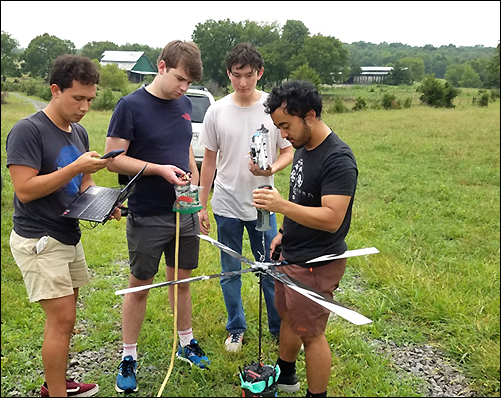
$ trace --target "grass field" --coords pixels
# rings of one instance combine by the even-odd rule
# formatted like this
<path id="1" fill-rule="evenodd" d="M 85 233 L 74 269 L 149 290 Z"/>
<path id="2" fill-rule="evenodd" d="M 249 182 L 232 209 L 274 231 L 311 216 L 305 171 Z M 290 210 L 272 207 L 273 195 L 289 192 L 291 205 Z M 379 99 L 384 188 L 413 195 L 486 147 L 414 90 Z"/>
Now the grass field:
<path id="1" fill-rule="evenodd" d="M 333 115 L 325 114 L 323 119 L 353 150 L 359 166 L 359 178 L 351 230 L 347 240 L 350 249 L 374 246 L 382 253 L 364 258 L 352 258 L 336 298 L 375 321 L 359 328 L 333 315 L 325 334 L 334 352 L 328 396 L 417 396 L 418 380 L 398 375 L 388 359 L 376 352 L 370 342 L 375 339 L 406 345 L 430 344 L 442 348 L 473 383 L 480 396 L 499 396 L 500 358 L 500 169 L 500 100 L 484 108 L 462 105 L 454 109 L 440 109 L 418 106 L 396 111 L 375 110 Z M 83 229 L 83 242 L 92 276 L 90 284 L 82 289 L 77 314 L 77 330 L 70 352 L 98 351 L 103 348 L 111 359 L 98 368 L 89 363 L 86 379 L 100 383 L 99 396 L 117 396 L 114 386 L 121 345 L 121 296 L 116 296 L 113 291 L 126 287 L 128 274 L 125 223 L 124 219 L 91 230 Z M 15 390 L 25 393 L 39 388 L 43 380 L 41 350 L 44 317 L 39 305 L 29 303 L 21 275 L 10 254 L 9 237 L 12 226 L 12 186 L 6 166 L 5 139 L 12 125 L 21 118 L 33 112 L 33 107 L 10 96 L 6 105 L 2 105 L 2 173 L 4 184 L 2 195 L 1 371 L 1 397 Z M 254 275 L 243 275 L 243 296 L 249 328 L 243 352 L 231 355 L 224 350 L 226 313 L 218 280 L 197 282 L 192 285 L 193 307 L 193 327 L 196 337 L 212 361 L 212 371 L 204 373 L 177 362 L 162 396 L 240 396 L 238 366 L 257 359 L 258 325 L 258 285 Z M 156 396 L 169 366 L 173 339 L 173 319 L 164 289 L 152 289 L 139 343 L 140 367 L 138 396 Z M 81 121 L 90 133 L 91 148 L 102 154 L 111 112 L 91 112 Z M 202 241 L 199 266 L 194 275 L 220 272 L 219 254 L 216 248 Z M 98 185 L 117 186 L 116 175 L 103 170 L 93 176 Z M 263 338 L 264 359 L 276 361 L 277 349 L 266 332 Z M 283 195 L 287 193 L 289 172 L 288 168 L 276 176 L 276 185 Z M 303 387 L 295 396 L 305 396 L 304 354 L 300 354 L 297 371 Z M 250 247 L 246 242 L 243 253 L 251 258 Z M 155 281 L 165 278 L 161 271 Z"/>

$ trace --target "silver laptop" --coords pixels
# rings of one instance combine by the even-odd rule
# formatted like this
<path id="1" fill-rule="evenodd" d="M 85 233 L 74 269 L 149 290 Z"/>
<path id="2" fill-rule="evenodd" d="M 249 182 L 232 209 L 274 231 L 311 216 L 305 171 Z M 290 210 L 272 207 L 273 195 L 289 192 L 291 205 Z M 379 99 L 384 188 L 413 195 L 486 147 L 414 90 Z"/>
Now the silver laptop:
<path id="1" fill-rule="evenodd" d="M 147 165 L 147 163 L 129 182 L 122 190 L 97 186 L 90 186 L 70 204 L 66 210 L 60 216 L 65 217 L 89 221 L 93 221 L 105 224 L 108 219 L 118 205 L 124 202 L 128 197 L 132 191 L 137 181 L 141 176 Z"/>

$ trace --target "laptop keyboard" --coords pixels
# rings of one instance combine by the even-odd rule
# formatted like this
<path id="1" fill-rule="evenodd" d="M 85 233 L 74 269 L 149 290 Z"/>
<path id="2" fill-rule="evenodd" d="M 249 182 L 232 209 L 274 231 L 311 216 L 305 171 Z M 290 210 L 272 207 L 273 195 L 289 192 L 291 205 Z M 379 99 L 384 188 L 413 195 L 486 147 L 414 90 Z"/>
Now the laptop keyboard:
<path id="1" fill-rule="evenodd" d="M 111 206 L 113 205 L 119 193 L 115 190 L 110 189 L 99 193 L 101 194 L 81 213 L 80 212 L 79 218 L 97 218 L 99 219 L 109 211 Z"/>

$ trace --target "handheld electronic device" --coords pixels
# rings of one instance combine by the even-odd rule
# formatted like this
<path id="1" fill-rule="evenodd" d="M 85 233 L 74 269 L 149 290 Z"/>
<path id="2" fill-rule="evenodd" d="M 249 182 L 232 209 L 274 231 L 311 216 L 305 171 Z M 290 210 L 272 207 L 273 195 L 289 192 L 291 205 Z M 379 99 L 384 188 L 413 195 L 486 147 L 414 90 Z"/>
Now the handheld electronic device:
<path id="1" fill-rule="evenodd" d="M 101 159 L 113 158 L 119 155 L 125 151 L 125 149 L 117 149 L 109 152 L 102 156 Z"/>
<path id="2" fill-rule="evenodd" d="M 252 141 L 250 147 L 250 154 L 254 163 L 258 165 L 260 169 L 265 170 L 268 168 L 268 157 L 267 153 L 268 149 L 268 134 L 269 130 L 265 128 L 263 124 L 261 126 L 253 136 Z"/>
<path id="3" fill-rule="evenodd" d="M 268 210 L 257 208 L 257 221 L 256 230 L 259 231 L 266 231 L 270 229 L 271 229 L 270 222 L 270 213 Z M 259 189 L 264 188 L 272 189 L 272 185 L 264 184 L 266 185 L 262 185 L 258 186 Z"/>

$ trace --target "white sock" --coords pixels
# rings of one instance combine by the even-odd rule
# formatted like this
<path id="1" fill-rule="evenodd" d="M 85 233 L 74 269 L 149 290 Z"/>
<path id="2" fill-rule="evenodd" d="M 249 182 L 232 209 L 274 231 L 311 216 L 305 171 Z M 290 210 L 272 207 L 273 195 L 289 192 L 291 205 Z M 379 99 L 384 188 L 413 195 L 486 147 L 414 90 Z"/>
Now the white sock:
<path id="1" fill-rule="evenodd" d="M 137 360 L 137 343 L 133 344 L 129 344 L 123 343 L 123 351 L 122 358 L 123 360 L 126 356 L 131 355 L 133 358 L 133 360 Z"/>
<path id="2" fill-rule="evenodd" d="M 189 330 L 182 331 L 178 331 L 181 347 L 184 347 L 191 343 L 192 338 L 193 340 L 193 335 L 192 328 L 187 329 Z"/>

